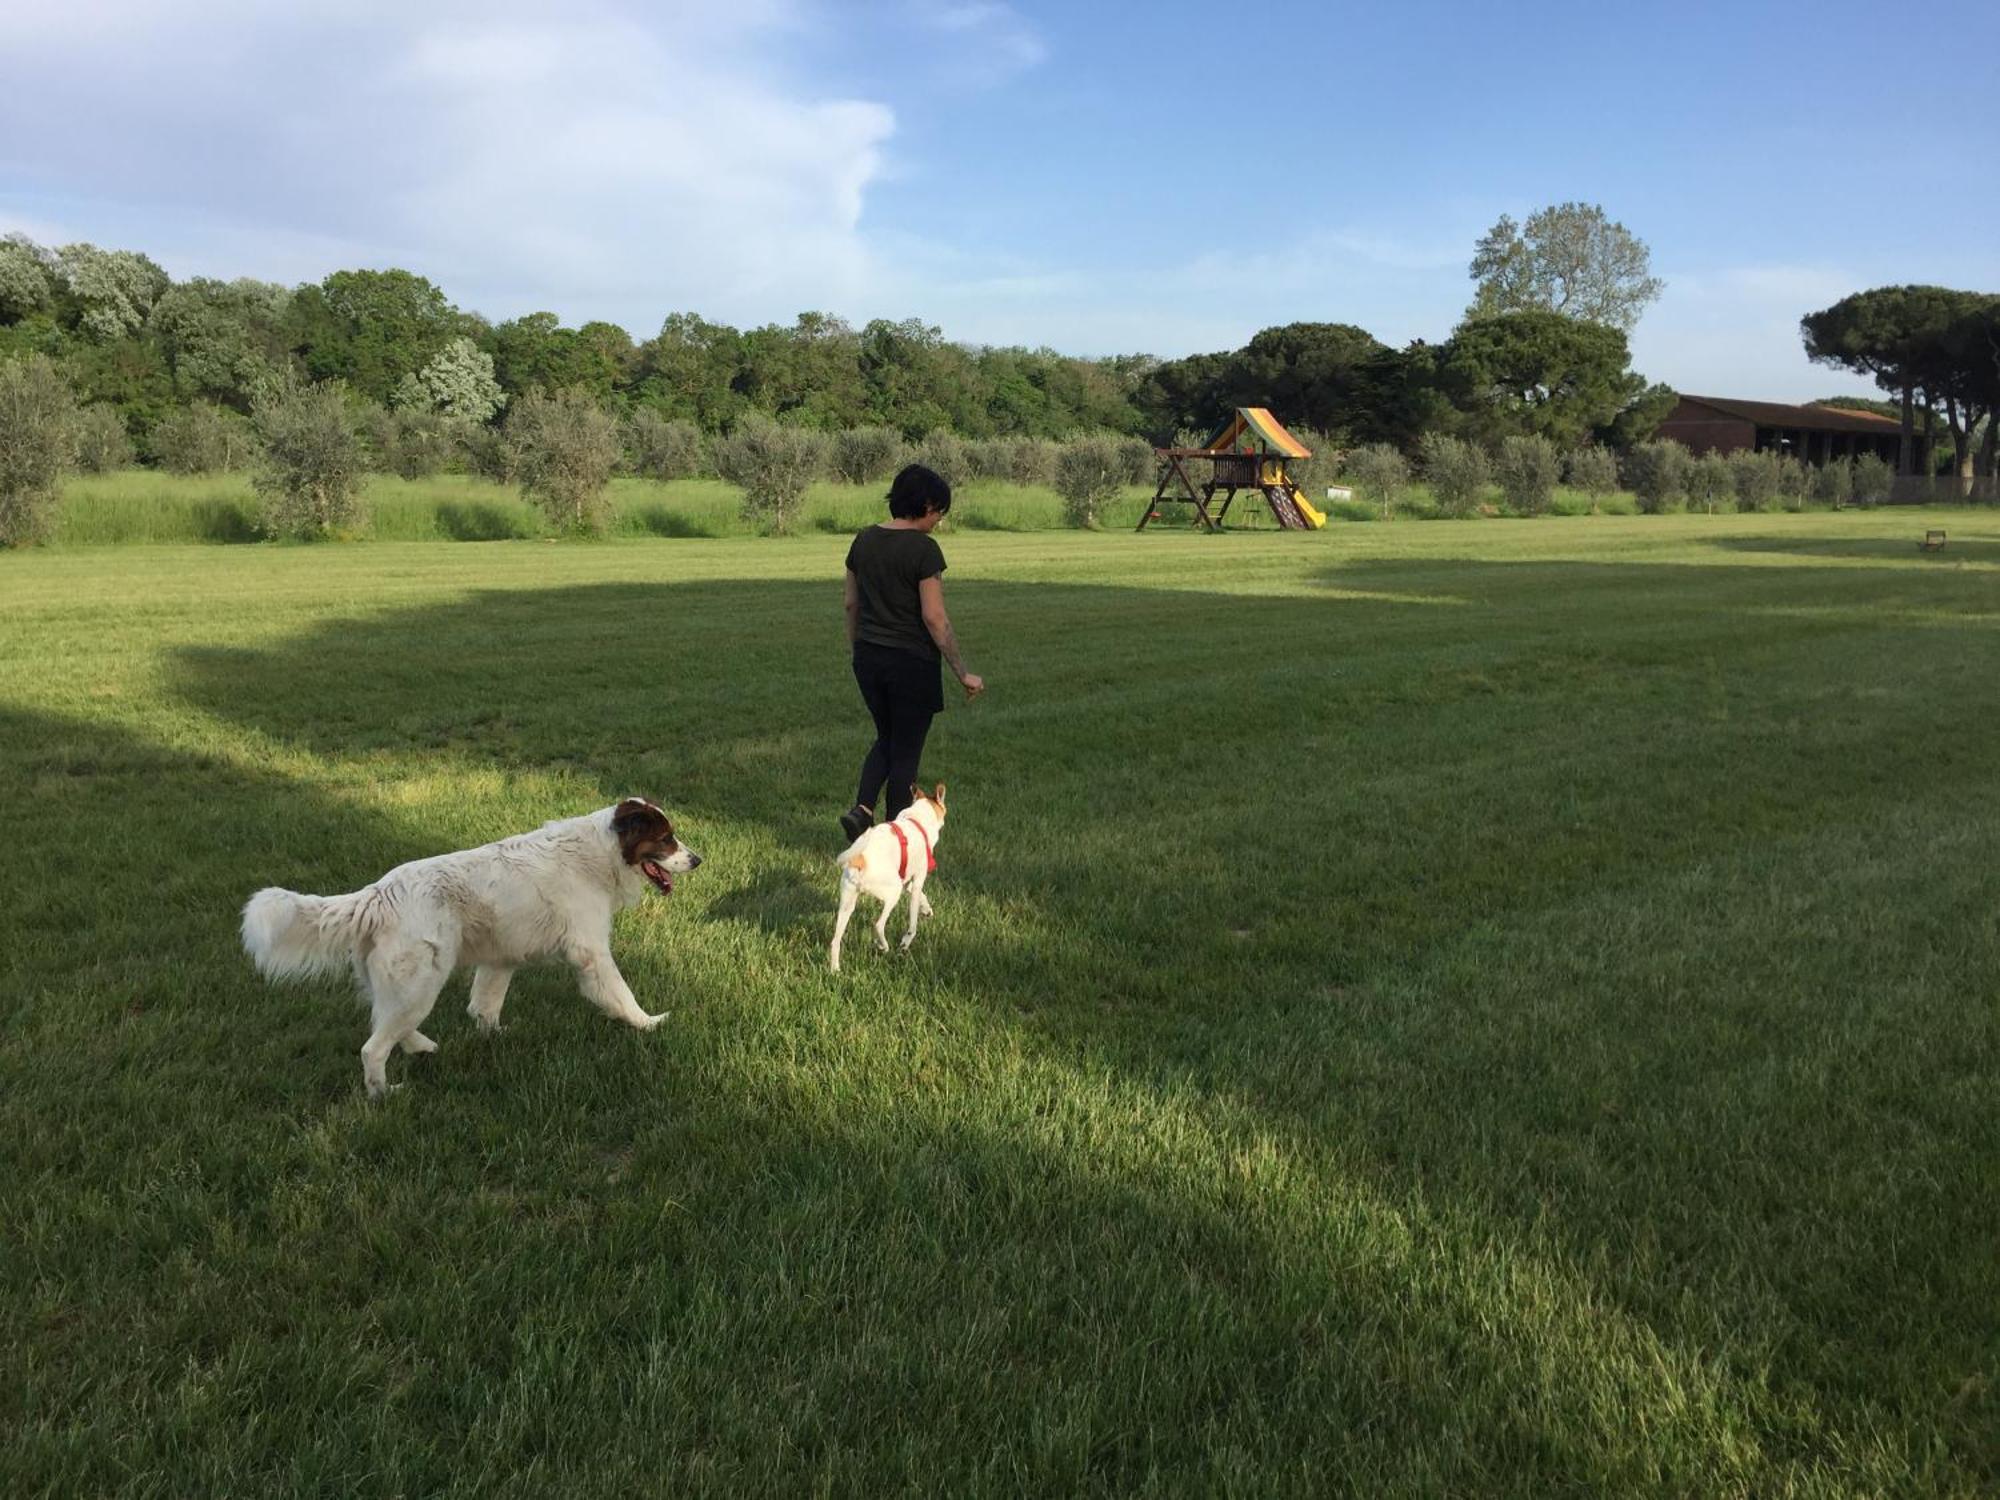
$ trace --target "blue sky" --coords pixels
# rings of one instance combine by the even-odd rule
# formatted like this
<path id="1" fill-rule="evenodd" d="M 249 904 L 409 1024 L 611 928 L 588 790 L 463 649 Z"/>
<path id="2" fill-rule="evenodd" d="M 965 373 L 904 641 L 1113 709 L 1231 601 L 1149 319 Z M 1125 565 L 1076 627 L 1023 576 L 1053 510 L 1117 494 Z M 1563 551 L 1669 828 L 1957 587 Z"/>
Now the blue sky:
<path id="1" fill-rule="evenodd" d="M 643 338 L 679 308 L 749 326 L 819 307 L 852 318 L 921 316 L 960 340 L 1169 355 L 1236 346 L 1261 326 L 1300 319 L 1355 322 L 1389 342 L 1445 337 L 1468 300 L 1471 245 L 1495 219 L 1571 198 L 1597 202 L 1648 242 L 1668 289 L 1634 334 L 1635 366 L 1686 391 L 1784 399 L 1866 388 L 1802 358 L 1799 315 L 1869 284 L 1926 280 L 2000 291 L 2000 6 L 1952 1 L 1907 14 L 1850 4 L 1517 4 L 1062 5 L 990 0 L 576 0 L 563 6 L 515 0 L 75 0 L 0 8 L 0 229 L 149 250 L 173 271 L 305 281 L 345 266 L 400 264 L 434 277 L 461 304 L 497 318 L 545 307 L 572 321 L 607 316 Z"/>

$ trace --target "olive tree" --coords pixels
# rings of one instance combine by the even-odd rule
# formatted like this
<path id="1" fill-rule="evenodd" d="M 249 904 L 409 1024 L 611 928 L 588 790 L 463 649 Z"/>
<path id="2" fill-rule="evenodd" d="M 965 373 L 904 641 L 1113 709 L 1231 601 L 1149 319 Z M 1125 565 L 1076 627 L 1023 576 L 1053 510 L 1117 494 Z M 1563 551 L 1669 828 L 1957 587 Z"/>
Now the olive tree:
<path id="1" fill-rule="evenodd" d="M 103 474 L 130 466 L 134 462 L 135 453 L 126 424 L 113 407 L 101 402 L 84 407 L 80 413 L 77 428 L 77 467 L 84 473 Z"/>
<path id="2" fill-rule="evenodd" d="M 748 418 L 715 444 L 714 460 L 721 477 L 744 492 L 744 517 L 774 533 L 789 532 L 800 513 L 807 490 L 825 471 L 829 445 L 826 435 L 818 430 L 777 423 L 766 418 Z"/>
<path id="3" fill-rule="evenodd" d="M 927 434 L 917 446 L 912 460 L 933 470 L 949 485 L 955 488 L 971 477 L 970 455 L 966 442 L 947 429 L 936 429 Z"/>
<path id="4" fill-rule="evenodd" d="M 1379 504 L 1385 521 L 1390 518 L 1393 505 L 1401 496 L 1409 481 L 1409 466 L 1402 453 L 1388 443 L 1372 443 L 1346 454 L 1341 473 L 1360 500 L 1371 505 Z"/>
<path id="5" fill-rule="evenodd" d="M 239 415 L 207 402 L 197 402 L 169 414 L 153 427 L 148 444 L 157 463 L 171 472 L 188 475 L 233 471 L 249 460 L 254 445 L 253 436 Z"/>
<path id="6" fill-rule="evenodd" d="M 1683 445 L 1671 440 L 1654 440 L 1632 447 L 1625 456 L 1625 481 L 1635 493 L 1641 513 L 1662 514 L 1685 490 L 1690 453 Z"/>
<path id="7" fill-rule="evenodd" d="M 901 467 L 907 458 L 907 448 L 900 432 L 892 427 L 876 425 L 845 429 L 833 435 L 830 460 L 833 473 L 845 483 L 860 485 L 885 481 Z"/>
<path id="8" fill-rule="evenodd" d="M 1689 507 L 1713 515 L 1719 509 L 1734 510 L 1734 483 L 1729 462 L 1722 453 L 1711 451 L 1691 460 L 1687 465 L 1685 487 Z"/>
<path id="9" fill-rule="evenodd" d="M 360 493 L 369 458 L 344 384 L 335 380 L 308 386 L 289 380 L 274 384 L 255 400 L 251 420 L 261 444 L 261 457 L 251 483 L 263 499 L 262 527 L 273 536 L 300 538 L 322 537 L 354 529 L 362 520 Z"/>
<path id="10" fill-rule="evenodd" d="M 1055 464 L 1054 485 L 1062 501 L 1065 523 L 1078 528 L 1095 528 L 1100 525 L 1102 508 L 1124 488 L 1127 459 L 1117 438 L 1102 434 L 1078 437 L 1062 447 Z"/>
<path id="11" fill-rule="evenodd" d="M 661 481 L 673 481 L 691 477 L 699 472 L 706 458 L 704 438 L 699 429 L 685 420 L 668 418 L 652 407 L 640 407 L 625 421 L 623 437 L 627 465 L 633 473 Z"/>
<path id="12" fill-rule="evenodd" d="M 1593 515 L 1598 512 L 1604 499 L 1617 490 L 1619 482 L 1617 459 L 1610 449 L 1592 444 L 1572 449 L 1565 459 L 1567 484 L 1589 496 Z"/>
<path id="13" fill-rule="evenodd" d="M 39 355 L 0 364 L 0 546 L 22 546 L 43 538 L 52 526 L 60 478 L 75 462 L 79 414 L 73 393 L 49 359 Z"/>
<path id="14" fill-rule="evenodd" d="M 580 532 L 601 531 L 608 507 L 604 490 L 621 457 L 616 421 L 581 387 L 569 387 L 553 393 L 532 388 L 513 403 L 504 424 L 509 470 L 525 494 L 539 506 L 555 527 Z"/>
<path id="15" fill-rule="evenodd" d="M 1503 495 L 1511 506 L 1522 515 L 1539 515 L 1548 511 L 1560 471 L 1560 459 L 1555 445 L 1546 438 L 1534 435 L 1512 435 L 1502 440 L 1495 465 L 1495 475 Z"/>
<path id="16" fill-rule="evenodd" d="M 1484 452 L 1469 442 L 1438 432 L 1424 434 L 1419 445 L 1419 454 L 1425 478 L 1441 511 L 1450 516 L 1469 516 L 1483 498 L 1489 482 L 1490 469 Z"/>

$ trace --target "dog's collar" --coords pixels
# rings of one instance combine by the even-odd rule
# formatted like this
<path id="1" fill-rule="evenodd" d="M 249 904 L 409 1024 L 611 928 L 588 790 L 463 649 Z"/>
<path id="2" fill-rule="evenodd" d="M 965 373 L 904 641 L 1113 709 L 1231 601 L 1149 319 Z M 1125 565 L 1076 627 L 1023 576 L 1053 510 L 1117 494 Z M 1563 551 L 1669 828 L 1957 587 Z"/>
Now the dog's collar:
<path id="1" fill-rule="evenodd" d="M 909 841 L 901 826 L 901 821 L 897 820 L 887 825 L 896 837 L 899 845 L 899 879 L 908 879 Z M 927 874 L 935 870 L 937 866 L 930 838 L 920 822 L 913 820 L 912 825 L 923 840 Z"/>

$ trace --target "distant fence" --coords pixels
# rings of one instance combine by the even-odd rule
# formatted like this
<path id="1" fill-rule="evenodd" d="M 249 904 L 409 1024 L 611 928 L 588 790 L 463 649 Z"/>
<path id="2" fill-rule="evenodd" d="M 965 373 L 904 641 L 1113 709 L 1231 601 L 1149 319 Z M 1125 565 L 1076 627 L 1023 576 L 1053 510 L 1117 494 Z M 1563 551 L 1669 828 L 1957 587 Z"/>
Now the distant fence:
<path id="1" fill-rule="evenodd" d="M 1990 475 L 1975 476 L 1969 481 L 1954 475 L 1904 476 L 1893 479 L 1889 503 L 1913 505 L 1927 504 L 2000 503 L 2000 479 Z"/>

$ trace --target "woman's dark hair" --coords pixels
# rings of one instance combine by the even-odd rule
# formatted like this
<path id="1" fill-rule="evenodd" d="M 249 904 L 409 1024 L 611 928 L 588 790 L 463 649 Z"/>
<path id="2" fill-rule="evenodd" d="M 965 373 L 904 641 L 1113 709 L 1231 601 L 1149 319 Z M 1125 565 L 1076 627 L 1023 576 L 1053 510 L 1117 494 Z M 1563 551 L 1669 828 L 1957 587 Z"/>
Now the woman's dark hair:
<path id="1" fill-rule="evenodd" d="M 928 512 L 935 511 L 941 514 L 948 512 L 952 503 L 951 486 L 933 470 L 921 464 L 909 464 L 896 474 L 888 493 L 889 511 L 897 519 L 919 519 Z"/>

